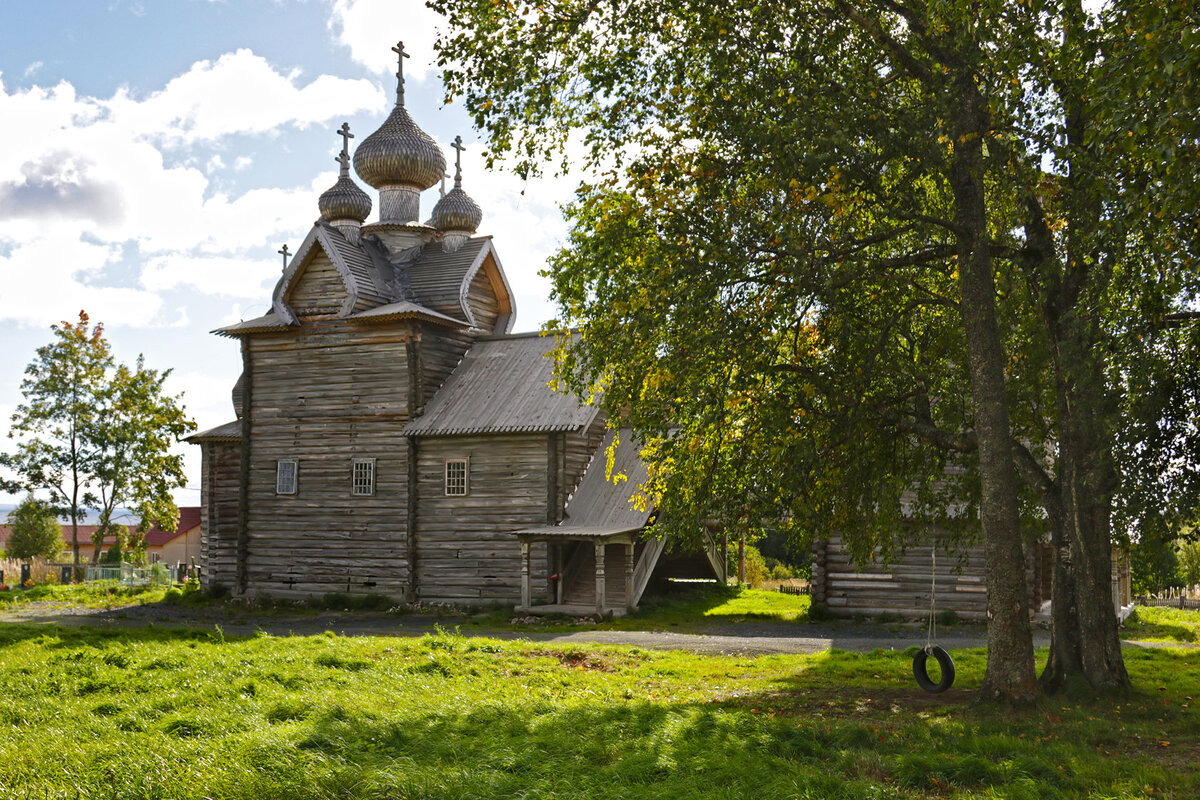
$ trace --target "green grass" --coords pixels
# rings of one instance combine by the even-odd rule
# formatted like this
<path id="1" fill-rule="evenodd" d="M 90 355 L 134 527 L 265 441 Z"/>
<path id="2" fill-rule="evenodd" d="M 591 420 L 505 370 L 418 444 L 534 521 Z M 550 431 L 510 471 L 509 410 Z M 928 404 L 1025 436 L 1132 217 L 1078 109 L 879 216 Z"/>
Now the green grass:
<path id="1" fill-rule="evenodd" d="M 1197 642 L 1200 637 L 1200 611 L 1175 609 L 1162 607 L 1137 607 L 1125 621 L 1123 635 L 1127 638 L 1134 638 L 1147 641 L 1163 641 L 1189 643 Z"/>
<path id="2" fill-rule="evenodd" d="M 0 593 L 0 610 L 19 610 L 21 606 L 36 602 L 53 604 L 65 607 L 108 608 L 161 601 L 167 592 L 166 587 L 127 587 L 116 581 L 97 581 L 80 584 L 39 584 L 27 589 L 12 589 Z"/>
<path id="3" fill-rule="evenodd" d="M 907 652 L 730 658 L 620 648 L 501 642 L 444 634 L 417 639 L 306 637 L 228 639 L 221 634 L 146 629 L 121 631 L 0 625 L 0 786 L 5 796 L 37 798 L 232 798 L 279 799 L 652 798 L 1123 798 L 1200 796 L 1200 720 L 1190 700 L 1200 682 L 1200 654 L 1189 651 L 1132 651 L 1126 656 L 1141 693 L 1095 700 L 1055 700 L 1027 713 L 971 706 L 969 689 L 979 685 L 986 660 L 983 651 L 957 651 L 958 688 L 936 697 L 915 691 Z"/>

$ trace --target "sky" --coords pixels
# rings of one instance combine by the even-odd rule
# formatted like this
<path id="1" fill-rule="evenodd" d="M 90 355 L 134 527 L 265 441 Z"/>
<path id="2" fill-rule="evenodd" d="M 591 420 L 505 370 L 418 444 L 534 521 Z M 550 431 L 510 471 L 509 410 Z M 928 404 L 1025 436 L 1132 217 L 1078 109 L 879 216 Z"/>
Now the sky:
<path id="1" fill-rule="evenodd" d="M 36 348 L 52 340 L 51 325 L 86 310 L 93 322 L 102 322 L 118 362 L 131 363 L 142 353 L 149 368 L 173 370 L 166 389 L 183 400 L 200 431 L 234 419 L 229 393 L 242 367 L 237 341 L 211 335 L 210 330 L 268 312 L 285 242 L 295 251 L 318 215 L 317 197 L 337 180 L 338 126 L 347 121 L 359 142 L 382 123 L 395 99 L 395 42 L 405 41 L 405 102 L 415 121 L 444 147 L 449 165 L 455 161 L 448 144 L 462 135 L 464 188 L 485 211 L 479 234 L 491 234 L 517 300 L 516 331 L 535 330 L 554 315 L 548 281 L 537 274 L 566 235 L 559 207 L 570 200 L 577 178 L 519 179 L 512 174 L 483 168 L 481 137 L 461 107 L 446 106 L 432 51 L 439 19 L 418 0 L 41 0 L 0 3 L 0 432 L 0 449 L 7 449 L 10 418 L 21 398 L 20 382 Z M 175 495 L 179 505 L 199 505 L 200 447 L 179 445 L 187 457 L 188 487 Z M 422 196 L 423 220 L 437 200 L 436 188 Z M 360 182 L 375 203 L 377 219 L 378 193 Z"/>

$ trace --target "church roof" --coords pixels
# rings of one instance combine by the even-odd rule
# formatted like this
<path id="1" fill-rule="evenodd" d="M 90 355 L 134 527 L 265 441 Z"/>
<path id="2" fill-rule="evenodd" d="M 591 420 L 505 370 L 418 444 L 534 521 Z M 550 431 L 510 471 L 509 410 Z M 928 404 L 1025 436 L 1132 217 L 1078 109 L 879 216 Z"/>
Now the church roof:
<path id="1" fill-rule="evenodd" d="M 241 436 L 242 424 L 240 420 L 236 420 L 231 422 L 194 434 L 185 439 L 189 442 L 214 441 L 214 440 L 231 441 L 240 440 Z"/>
<path id="2" fill-rule="evenodd" d="M 628 429 L 622 429 L 610 475 L 607 460 L 607 452 L 613 441 L 615 431 L 608 431 L 602 444 L 596 451 L 577 489 L 567 504 L 564 521 L 556 526 L 541 526 L 515 531 L 516 535 L 535 539 L 551 537 L 574 538 L 602 538 L 639 531 L 648 524 L 653 508 L 637 508 L 632 499 L 638 488 L 648 480 L 648 470 L 640 455 L 641 448 Z"/>
<path id="3" fill-rule="evenodd" d="M 494 253 L 490 236 L 467 239 L 459 249 L 448 253 L 439 242 L 432 242 L 423 248 L 418 258 L 410 264 L 408 270 L 411 287 L 422 304 L 440 311 L 461 316 L 466 305 L 465 295 L 469 287 L 469 280 L 480 267 L 489 253 Z"/>
<path id="4" fill-rule="evenodd" d="M 480 337 L 426 407 L 423 415 L 406 426 L 403 434 L 412 437 L 444 436 L 489 433 L 511 433 L 573 431 L 589 425 L 599 410 L 594 406 L 581 404 L 575 396 L 550 388 L 554 378 L 554 361 L 550 353 L 555 344 L 555 339 L 534 334 Z"/>

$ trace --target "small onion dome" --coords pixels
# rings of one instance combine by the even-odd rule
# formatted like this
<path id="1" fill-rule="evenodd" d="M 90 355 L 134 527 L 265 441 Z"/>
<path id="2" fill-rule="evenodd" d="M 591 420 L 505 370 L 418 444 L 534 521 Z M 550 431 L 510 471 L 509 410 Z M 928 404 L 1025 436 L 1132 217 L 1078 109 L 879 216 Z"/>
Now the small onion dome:
<path id="1" fill-rule="evenodd" d="M 363 222 L 371 212 L 372 202 L 370 198 L 349 176 L 349 156 L 344 152 L 336 160 L 342 165 L 337 183 L 320 195 L 318 205 L 322 219 L 328 221 L 347 219 Z"/>
<path id="2" fill-rule="evenodd" d="M 377 189 L 390 185 L 410 185 L 422 190 L 430 188 L 439 181 L 446 168 L 445 158 L 435 141 L 417 126 L 403 106 L 398 103 L 381 127 L 361 142 L 354 154 L 354 167 L 360 177 L 368 184 Z"/>
<path id="3" fill-rule="evenodd" d="M 464 192 L 460 186 L 456 185 L 453 189 L 440 199 L 433 209 L 432 216 L 433 227 L 441 231 L 465 231 L 473 233 L 477 230 L 482 218 L 482 212 L 479 206 Z"/>
<path id="4" fill-rule="evenodd" d="M 441 231 L 463 231 L 475 233 L 482 219 L 482 210 L 462 189 L 461 154 L 464 148 L 461 137 L 459 135 L 451 146 L 456 150 L 456 171 L 454 188 L 449 192 L 444 194 L 433 209 L 431 222 L 435 228 Z"/>

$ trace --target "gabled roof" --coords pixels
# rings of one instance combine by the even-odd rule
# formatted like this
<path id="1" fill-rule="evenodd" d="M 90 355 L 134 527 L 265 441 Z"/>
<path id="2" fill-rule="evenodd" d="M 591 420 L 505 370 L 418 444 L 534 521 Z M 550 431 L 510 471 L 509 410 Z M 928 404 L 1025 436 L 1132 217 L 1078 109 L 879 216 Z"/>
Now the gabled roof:
<path id="1" fill-rule="evenodd" d="M 223 336 L 236 337 L 246 333 L 265 331 L 276 331 L 285 330 L 290 326 L 278 314 L 273 311 L 259 317 L 216 329 L 210 332 Z"/>
<path id="2" fill-rule="evenodd" d="M 467 239 L 457 250 L 447 252 L 440 241 L 431 242 L 423 247 L 418 258 L 408 265 L 408 277 L 412 290 L 421 304 L 477 325 L 466 298 L 472 282 L 490 255 L 496 266 L 495 273 L 491 276 L 496 284 L 498 298 L 502 307 L 506 306 L 510 309 L 497 325 L 498 332 L 506 333 L 516 316 L 511 311 L 513 294 L 501 266 L 490 236 Z"/>
<path id="3" fill-rule="evenodd" d="M 568 502 L 563 522 L 556 526 L 542 526 L 516 531 L 516 535 L 537 538 L 553 537 L 576 538 L 602 538 L 639 531 L 648 524 L 653 508 L 638 509 L 632 501 L 639 487 L 648 480 L 649 473 L 641 457 L 641 445 L 633 438 L 631 430 L 622 429 L 610 475 L 607 454 L 615 435 L 615 431 L 608 431 L 602 444 L 597 450 L 586 470 L 578 488 Z"/>
<path id="4" fill-rule="evenodd" d="M 399 319 L 409 317 L 417 317 L 454 327 L 468 327 L 468 323 L 448 316 L 424 307 L 409 301 L 396 302 L 352 314 L 348 319 L 359 320 L 372 320 Z"/>
<path id="5" fill-rule="evenodd" d="M 582 405 L 574 395 L 550 389 L 554 376 L 554 360 L 550 354 L 556 340 L 534 333 L 479 338 L 427 406 L 423 415 L 405 427 L 404 435 L 416 437 L 442 436 L 487 433 L 576 431 L 591 423 L 598 410 L 596 406 Z"/>
<path id="6" fill-rule="evenodd" d="M 207 441 L 237 441 L 241 439 L 242 422 L 236 420 L 186 437 L 185 441 L 196 443 Z"/>
<path id="7" fill-rule="evenodd" d="M 307 267 L 315 248 L 319 246 L 329 257 L 346 289 L 347 296 L 337 316 L 347 317 L 360 302 L 370 305 L 380 305 L 396 299 L 388 287 L 388 278 L 361 244 L 352 243 L 337 229 L 320 221 L 315 223 L 276 285 L 273 295 L 273 311 L 288 324 L 296 324 L 298 320 L 286 301 L 287 295 Z"/>

